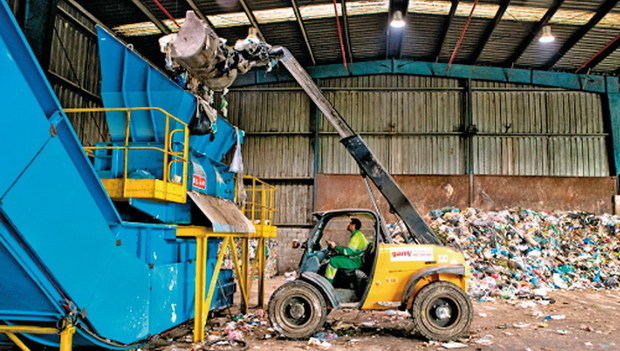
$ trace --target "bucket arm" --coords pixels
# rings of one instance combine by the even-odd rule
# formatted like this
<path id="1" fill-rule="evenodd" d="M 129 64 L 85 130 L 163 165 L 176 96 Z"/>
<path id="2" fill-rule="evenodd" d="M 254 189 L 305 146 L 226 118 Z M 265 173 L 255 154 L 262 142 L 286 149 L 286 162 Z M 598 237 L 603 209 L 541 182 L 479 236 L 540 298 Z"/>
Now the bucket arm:
<path id="1" fill-rule="evenodd" d="M 341 138 L 341 142 L 356 161 L 363 172 L 375 185 L 389 204 L 391 208 L 403 221 L 412 236 L 413 241 L 423 244 L 434 244 L 441 245 L 439 239 L 424 221 L 416 208 L 405 195 L 394 179 L 376 157 L 361 137 L 350 127 L 346 121 L 327 99 L 316 84 L 287 48 L 276 48 L 280 56 L 280 61 L 321 111 L 326 119 L 332 124 Z"/>

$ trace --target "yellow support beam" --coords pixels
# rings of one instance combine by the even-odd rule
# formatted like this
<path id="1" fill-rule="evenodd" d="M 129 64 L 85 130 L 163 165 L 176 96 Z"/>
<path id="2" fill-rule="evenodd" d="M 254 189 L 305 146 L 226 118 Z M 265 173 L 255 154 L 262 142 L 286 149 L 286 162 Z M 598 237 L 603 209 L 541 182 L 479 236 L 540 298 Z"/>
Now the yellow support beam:
<path id="1" fill-rule="evenodd" d="M 59 351 L 71 351 L 73 344 L 73 336 L 75 333 L 75 327 L 69 323 L 62 331 L 55 328 L 32 326 L 22 326 L 0 325 L 0 333 L 4 333 L 21 351 L 31 351 L 19 338 L 16 334 L 38 334 L 53 335 L 55 334 L 60 336 L 59 347 Z"/>
<path id="2" fill-rule="evenodd" d="M 205 322 L 202 317 L 205 313 L 204 301 L 205 299 L 206 277 L 207 251 L 207 237 L 196 237 L 196 259 L 195 282 L 195 298 L 194 329 L 193 342 L 199 342 L 204 341 L 205 329 Z"/>
<path id="3" fill-rule="evenodd" d="M 5 333 L 7 336 L 20 350 L 25 351 L 30 351 L 30 350 L 14 333 L 10 332 L 5 332 Z"/>

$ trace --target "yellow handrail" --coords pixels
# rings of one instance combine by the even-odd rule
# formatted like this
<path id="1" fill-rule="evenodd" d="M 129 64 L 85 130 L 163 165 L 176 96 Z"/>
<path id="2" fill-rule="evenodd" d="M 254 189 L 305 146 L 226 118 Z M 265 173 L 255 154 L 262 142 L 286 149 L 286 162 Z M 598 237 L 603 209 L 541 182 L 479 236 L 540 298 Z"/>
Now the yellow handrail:
<path id="1" fill-rule="evenodd" d="M 130 108 L 68 108 L 64 110 L 67 113 L 111 112 L 125 112 L 125 121 L 124 146 L 106 146 L 84 147 L 85 151 L 92 154 L 93 150 L 104 149 L 112 150 L 119 149 L 124 150 L 123 169 L 123 179 L 128 179 L 128 157 L 129 150 L 155 150 L 163 153 L 162 180 L 166 182 L 170 182 L 171 166 L 177 162 L 182 162 L 182 186 L 187 189 L 187 178 L 189 158 L 189 132 L 188 125 L 177 117 L 158 107 L 134 107 Z M 150 146 L 130 146 L 131 120 L 133 111 L 156 111 L 161 113 L 165 118 L 164 143 L 163 148 Z M 175 133 L 183 132 L 183 151 L 176 151 L 172 150 L 172 140 Z M 182 125 L 182 129 L 179 128 L 170 130 L 170 119 Z M 125 193 L 125 183 L 123 186 L 123 193 Z"/>
<path id="2" fill-rule="evenodd" d="M 243 177 L 244 181 L 249 180 L 249 185 L 245 187 L 245 191 L 249 198 L 245 202 L 241 204 L 241 209 L 244 215 L 250 219 L 254 224 L 265 224 L 272 225 L 274 213 L 276 211 L 274 203 L 275 201 L 275 192 L 277 188 L 260 179 L 253 176 L 247 175 Z M 239 199 L 238 187 L 235 187 L 235 199 Z"/>

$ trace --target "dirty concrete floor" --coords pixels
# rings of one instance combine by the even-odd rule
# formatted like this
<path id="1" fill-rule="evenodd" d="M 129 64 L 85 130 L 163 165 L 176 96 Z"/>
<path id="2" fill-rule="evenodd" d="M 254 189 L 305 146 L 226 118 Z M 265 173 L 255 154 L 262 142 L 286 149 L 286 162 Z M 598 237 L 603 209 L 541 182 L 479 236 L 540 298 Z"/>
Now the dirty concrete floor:
<path id="1" fill-rule="evenodd" d="M 485 302 L 474 302 L 474 318 L 471 338 L 460 341 L 468 345 L 460 350 L 620 350 L 620 291 L 560 291 L 549 294 L 556 302 L 548 305 L 520 306 L 526 300 Z M 328 319 L 328 324 L 339 326 L 350 324 L 357 325 L 358 329 L 349 329 L 334 331 L 340 336 L 331 342 L 330 350 L 446 350 L 440 343 L 431 343 L 411 333 L 412 324 L 409 317 L 390 315 L 384 312 L 370 312 L 354 310 L 340 310 L 331 312 Z M 306 350 L 319 348 L 309 346 L 307 341 L 292 341 L 271 338 L 264 340 L 264 333 L 250 334 L 244 338 L 248 343 L 248 350 Z M 266 285 L 267 297 L 280 285 L 284 282 L 284 278 L 277 277 L 268 281 Z M 545 321 L 540 315 L 565 315 L 565 319 Z M 491 344 L 479 344 L 475 342 L 482 338 L 491 340 Z M 253 306 L 256 302 L 256 294 L 253 293 L 254 301 Z M 237 295 L 235 301 L 240 301 Z"/>

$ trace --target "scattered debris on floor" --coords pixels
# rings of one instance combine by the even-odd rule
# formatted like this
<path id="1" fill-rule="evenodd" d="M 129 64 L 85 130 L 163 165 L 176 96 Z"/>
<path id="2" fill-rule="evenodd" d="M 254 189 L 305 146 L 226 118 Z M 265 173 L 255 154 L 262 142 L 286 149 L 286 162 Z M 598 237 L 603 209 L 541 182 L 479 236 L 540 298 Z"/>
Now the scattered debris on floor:
<path id="1" fill-rule="evenodd" d="M 462 251 L 472 269 L 470 295 L 482 302 L 498 298 L 508 299 L 517 298 L 528 298 L 545 299 L 549 291 L 557 289 L 618 288 L 620 274 L 620 216 L 598 215 L 582 212 L 541 212 L 524 209 L 513 209 L 501 211 L 484 211 L 473 208 L 462 209 L 448 207 L 431 212 L 432 226 L 443 242 Z M 389 226 L 393 236 L 398 237 L 401 226 L 397 223 Z"/>

